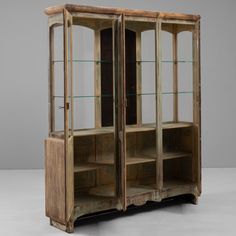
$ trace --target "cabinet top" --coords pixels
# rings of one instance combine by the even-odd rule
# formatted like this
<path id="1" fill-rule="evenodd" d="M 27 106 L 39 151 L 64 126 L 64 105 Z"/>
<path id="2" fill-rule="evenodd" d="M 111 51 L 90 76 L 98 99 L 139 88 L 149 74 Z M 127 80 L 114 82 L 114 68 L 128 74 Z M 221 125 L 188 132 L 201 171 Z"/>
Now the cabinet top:
<path id="1" fill-rule="evenodd" d="M 157 17 L 162 19 L 175 20 L 183 20 L 196 21 L 200 19 L 200 15 L 195 15 L 176 13 L 161 12 L 145 10 L 132 9 L 122 8 L 100 7 L 99 7 L 80 5 L 66 4 L 64 5 L 48 7 L 45 10 L 46 15 L 51 15 L 55 14 L 62 13 L 64 8 L 65 9 L 71 13 L 76 12 L 86 13 L 115 14 L 123 14 L 129 16 L 151 17 Z"/>

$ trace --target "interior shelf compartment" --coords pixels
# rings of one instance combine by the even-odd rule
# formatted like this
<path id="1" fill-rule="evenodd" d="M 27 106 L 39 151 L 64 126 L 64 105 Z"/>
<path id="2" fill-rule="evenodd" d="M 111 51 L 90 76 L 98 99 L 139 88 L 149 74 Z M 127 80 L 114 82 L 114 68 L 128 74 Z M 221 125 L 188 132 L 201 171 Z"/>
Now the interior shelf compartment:
<path id="1" fill-rule="evenodd" d="M 180 157 L 181 155 L 185 156 L 189 156 L 192 152 L 193 145 L 192 144 L 193 139 L 192 132 L 192 127 L 180 127 L 182 128 L 174 129 L 169 129 L 163 130 L 163 153 L 165 153 L 164 158 L 168 159 L 172 157 Z"/>
<path id="2" fill-rule="evenodd" d="M 90 196 L 90 190 L 95 187 L 99 187 L 105 185 L 115 185 L 115 168 L 111 165 L 105 165 L 97 164 L 96 161 L 109 160 L 114 163 L 114 133 L 106 133 L 104 134 L 98 135 L 78 136 L 74 137 L 74 162 L 75 170 L 74 179 L 75 199 L 81 196 Z M 100 209 L 98 205 L 100 201 L 100 203 L 104 205 L 109 206 L 109 199 L 105 202 L 101 199 L 94 199 L 96 207 L 94 206 L 96 209 Z M 89 201 L 84 200 L 85 209 L 89 209 Z"/>
<path id="3" fill-rule="evenodd" d="M 185 157 L 173 159 L 166 159 L 163 163 L 163 184 L 164 188 L 168 188 L 168 189 L 177 187 L 181 185 L 185 185 L 192 184 L 193 180 L 192 158 L 189 158 L 189 156 L 185 156 Z"/>
<path id="4" fill-rule="evenodd" d="M 127 191 L 127 197 L 147 193 L 155 189 L 156 179 L 156 156 L 152 154 L 156 153 L 156 130 L 150 130 L 143 132 L 134 132 L 126 134 L 126 153 L 127 157 L 142 157 L 142 160 L 138 159 L 140 164 L 138 165 L 127 165 L 126 171 Z M 141 160 L 146 162 L 141 163 Z"/>
<path id="5" fill-rule="evenodd" d="M 87 136 L 100 135 L 114 133 L 114 127 L 103 127 L 101 128 L 96 128 L 86 129 L 74 130 L 74 136 Z M 152 131 L 156 129 L 156 124 L 154 123 L 148 123 L 150 124 L 134 125 L 127 125 L 126 128 L 126 132 L 128 133 L 137 132 Z M 192 127 L 192 122 L 164 122 L 162 126 L 163 129 L 170 129 L 183 128 Z M 63 138 L 64 134 L 64 132 L 62 131 L 55 131 L 51 133 L 51 136 L 55 137 L 59 137 Z"/>

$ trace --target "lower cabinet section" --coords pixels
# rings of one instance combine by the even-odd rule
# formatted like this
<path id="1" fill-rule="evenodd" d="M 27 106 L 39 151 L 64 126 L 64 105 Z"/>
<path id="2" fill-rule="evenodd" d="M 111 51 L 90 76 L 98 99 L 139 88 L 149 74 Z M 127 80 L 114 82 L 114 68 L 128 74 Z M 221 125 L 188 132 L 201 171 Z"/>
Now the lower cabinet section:
<path id="1" fill-rule="evenodd" d="M 162 157 L 157 157 L 156 142 L 156 132 L 151 129 L 126 133 L 125 170 L 117 169 L 116 162 L 114 133 L 102 133 L 71 137 L 67 143 L 62 138 L 48 138 L 45 142 L 45 151 L 46 159 L 45 163 L 46 175 L 46 214 L 50 219 L 51 225 L 68 232 L 73 232 L 74 228 L 74 223 L 78 218 L 99 214 L 104 211 L 115 210 L 121 211 L 126 210 L 133 205 L 138 206 L 143 205 L 149 201 L 158 202 L 178 196 L 191 195 L 191 201 L 196 204 L 197 199 L 200 194 L 199 184 L 196 180 L 196 176 L 200 172 L 196 172 L 195 161 L 197 158 L 194 152 L 193 137 L 193 130 L 190 126 L 167 129 L 163 129 L 163 152 Z M 120 195 L 118 190 L 123 183 L 126 188 Z M 121 173 L 124 177 L 125 185 L 121 180 L 117 178 Z M 161 177 L 163 187 L 159 188 L 157 183 Z M 157 162 L 157 158 L 161 158 L 161 161 Z M 161 163 L 162 169 L 158 166 Z"/>

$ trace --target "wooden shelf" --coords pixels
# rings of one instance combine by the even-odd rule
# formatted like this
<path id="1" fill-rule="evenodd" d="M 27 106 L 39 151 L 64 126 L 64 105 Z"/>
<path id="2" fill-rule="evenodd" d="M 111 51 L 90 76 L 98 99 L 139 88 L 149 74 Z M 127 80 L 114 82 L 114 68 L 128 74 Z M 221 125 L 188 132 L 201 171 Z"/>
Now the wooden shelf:
<path id="1" fill-rule="evenodd" d="M 155 124 L 143 124 L 138 126 L 136 125 L 132 125 L 126 126 L 126 131 L 127 133 L 138 132 L 153 131 L 157 128 L 156 127 Z"/>
<path id="2" fill-rule="evenodd" d="M 165 152 L 167 153 L 163 153 L 163 160 L 175 159 L 176 158 L 189 157 L 193 154 L 192 153 L 184 152 Z"/>
<path id="3" fill-rule="evenodd" d="M 192 127 L 193 125 L 193 123 L 191 122 L 184 122 L 180 121 L 182 122 L 164 122 L 162 126 L 163 129 L 170 129 L 183 128 Z"/>
<path id="4" fill-rule="evenodd" d="M 90 192 L 91 195 L 99 196 L 104 197 L 114 197 L 115 195 L 115 186 L 113 185 L 102 185 L 104 186 L 99 186 L 91 189 Z M 152 187 L 147 185 L 148 186 L 138 185 L 134 186 L 136 185 L 129 186 L 129 183 L 126 189 L 126 191 L 127 197 L 131 197 L 137 195 L 143 194 L 155 191 L 156 190 Z"/>
<path id="5" fill-rule="evenodd" d="M 114 133 L 114 127 L 105 127 L 101 128 L 96 128 L 88 129 L 74 130 L 74 136 L 87 136 L 96 135 L 109 134 Z M 138 132 L 152 131 L 156 130 L 156 125 L 155 123 L 151 123 L 149 124 L 143 124 L 138 126 L 136 125 L 130 125 L 126 126 L 126 131 L 127 133 Z M 164 122 L 162 128 L 165 129 L 170 129 L 183 128 L 192 127 L 193 123 L 191 122 L 176 122 L 178 123 L 170 122 Z M 56 131 L 50 134 L 54 137 L 56 137 L 63 138 L 64 134 L 64 132 L 62 131 Z"/>
<path id="6" fill-rule="evenodd" d="M 95 170 L 101 168 L 101 165 L 99 165 L 92 163 L 83 163 L 76 165 L 74 168 L 74 172 L 83 172 Z"/>
<path id="7" fill-rule="evenodd" d="M 155 158 L 141 157 L 127 157 L 126 160 L 126 165 L 142 164 L 143 163 L 155 162 L 156 160 Z M 108 160 L 99 160 L 92 162 L 92 163 L 103 165 L 114 165 L 114 160 L 110 159 L 106 159 Z"/>

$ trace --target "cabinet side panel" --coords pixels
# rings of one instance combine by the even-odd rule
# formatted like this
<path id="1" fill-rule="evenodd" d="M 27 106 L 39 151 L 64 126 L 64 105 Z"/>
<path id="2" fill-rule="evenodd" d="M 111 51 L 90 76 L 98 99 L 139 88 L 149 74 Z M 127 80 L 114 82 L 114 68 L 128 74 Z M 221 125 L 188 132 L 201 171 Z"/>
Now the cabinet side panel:
<path id="1" fill-rule="evenodd" d="M 45 196 L 46 212 L 46 216 L 47 216 L 60 223 L 65 223 L 65 178 L 64 145 L 64 141 L 59 139 L 49 138 L 45 140 Z"/>
<path id="2" fill-rule="evenodd" d="M 66 212 L 66 220 L 68 221 L 73 217 L 74 201 L 74 160 L 73 141 L 73 137 L 70 137 L 68 141 L 68 154 L 66 158 L 66 207 L 67 205 Z"/>

